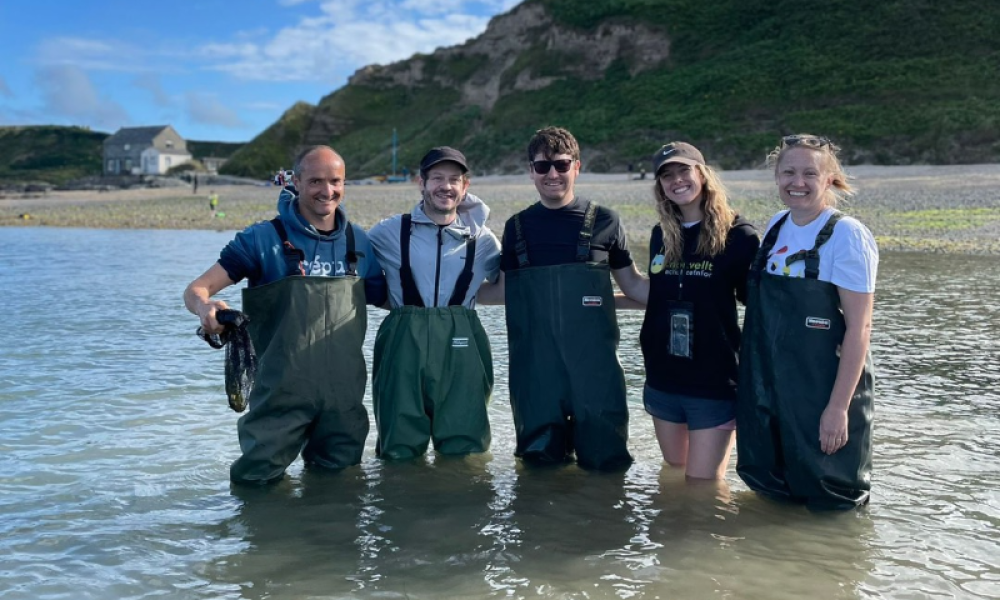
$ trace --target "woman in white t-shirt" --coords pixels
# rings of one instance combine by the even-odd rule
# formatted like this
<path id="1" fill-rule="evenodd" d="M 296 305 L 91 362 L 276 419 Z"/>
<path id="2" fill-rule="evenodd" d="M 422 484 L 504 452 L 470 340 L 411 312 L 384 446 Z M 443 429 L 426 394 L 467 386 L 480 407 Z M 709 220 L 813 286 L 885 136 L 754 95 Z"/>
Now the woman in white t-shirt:
<path id="1" fill-rule="evenodd" d="M 866 226 L 834 209 L 840 196 L 854 193 L 837 155 L 840 149 L 826 138 L 809 135 L 786 136 L 769 156 L 781 200 L 788 207 L 771 219 L 750 274 L 741 361 L 739 396 L 737 412 L 738 473 L 751 488 L 768 497 L 802 503 L 817 510 L 850 508 L 868 503 L 870 488 L 873 382 L 869 345 L 879 250 Z"/>

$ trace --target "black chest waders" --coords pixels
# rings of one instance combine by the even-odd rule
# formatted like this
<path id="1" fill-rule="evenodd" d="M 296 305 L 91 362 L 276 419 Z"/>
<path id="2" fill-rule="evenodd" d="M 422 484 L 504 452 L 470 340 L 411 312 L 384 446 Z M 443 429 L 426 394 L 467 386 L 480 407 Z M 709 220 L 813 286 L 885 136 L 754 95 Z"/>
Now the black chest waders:
<path id="1" fill-rule="evenodd" d="M 830 456 L 822 452 L 819 439 L 820 418 L 829 401 L 839 365 L 839 348 L 846 330 L 836 285 L 818 280 L 819 267 L 818 249 L 828 240 L 841 213 L 834 213 L 818 235 L 813 249 L 789 257 L 787 264 L 803 259 L 807 265 L 804 279 L 763 274 L 768 255 L 787 216 L 775 224 L 763 241 L 750 273 L 741 355 L 737 411 L 737 472 L 751 489 L 773 499 L 802 503 L 815 510 L 850 509 L 868 502 L 870 487 L 874 380 L 870 352 L 848 409 L 848 444 Z"/>
<path id="2" fill-rule="evenodd" d="M 249 332 L 258 356 L 257 378 L 249 402 L 249 411 L 237 422 L 242 456 L 231 466 L 231 480 L 242 482 L 265 482 L 278 478 L 301 451 L 304 463 L 332 469 L 342 468 L 360 463 L 369 424 L 367 412 L 362 403 L 366 384 L 366 365 L 362 350 L 367 324 L 363 279 L 357 276 L 352 230 L 348 224 L 347 275 L 341 278 L 299 276 L 301 253 L 289 244 L 282 228 L 276 227 L 283 241 L 290 275 L 272 283 L 243 290 L 243 310 L 250 318 Z"/>
<path id="3" fill-rule="evenodd" d="M 574 452 L 579 466 L 590 469 L 622 469 L 631 464 L 632 458 L 627 449 L 628 415 L 624 374 L 617 355 L 619 332 L 608 264 L 589 263 L 592 230 L 597 204 L 591 203 L 586 211 L 575 263 L 540 267 L 530 267 L 526 243 L 521 234 L 520 215 L 515 216 L 519 268 L 505 273 L 506 314 L 510 367 L 510 396 L 517 441 L 515 455 L 534 463 L 559 463 L 571 459 Z"/>
<path id="4" fill-rule="evenodd" d="M 472 281 L 476 244 L 474 237 L 467 241 L 465 265 L 456 282 L 447 307 L 425 307 L 412 275 L 409 249 L 411 228 L 410 215 L 404 215 L 400 230 L 401 264 L 400 271 L 404 305 L 392 309 L 381 325 L 375 341 L 373 369 L 373 402 L 378 434 L 376 454 L 386 459 L 409 459 L 424 454 L 431 439 L 438 453 L 453 455 L 487 451 L 491 441 L 487 411 L 494 380 L 492 359 L 489 340 L 475 310 L 462 306 Z"/>

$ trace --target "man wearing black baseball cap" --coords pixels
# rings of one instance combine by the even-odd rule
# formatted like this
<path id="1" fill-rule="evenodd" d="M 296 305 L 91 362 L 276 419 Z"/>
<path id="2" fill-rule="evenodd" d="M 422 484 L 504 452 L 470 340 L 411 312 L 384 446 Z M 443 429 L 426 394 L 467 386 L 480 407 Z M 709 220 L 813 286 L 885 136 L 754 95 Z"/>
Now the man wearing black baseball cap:
<path id="1" fill-rule="evenodd" d="M 380 258 L 388 282 L 390 312 L 380 327 L 375 343 L 373 373 L 373 399 L 378 435 L 376 454 L 387 459 L 405 459 L 423 455 L 431 441 L 441 454 L 463 454 L 487 451 L 492 440 L 486 411 L 493 385 L 492 357 L 488 339 L 475 310 L 477 292 L 485 280 L 495 281 L 499 272 L 500 245 L 495 235 L 485 225 L 490 209 L 477 197 L 469 193 L 469 168 L 464 154 L 453 148 L 444 146 L 431 149 L 421 160 L 418 183 L 423 197 L 409 214 L 397 215 L 379 222 L 369 233 L 376 256 Z"/>

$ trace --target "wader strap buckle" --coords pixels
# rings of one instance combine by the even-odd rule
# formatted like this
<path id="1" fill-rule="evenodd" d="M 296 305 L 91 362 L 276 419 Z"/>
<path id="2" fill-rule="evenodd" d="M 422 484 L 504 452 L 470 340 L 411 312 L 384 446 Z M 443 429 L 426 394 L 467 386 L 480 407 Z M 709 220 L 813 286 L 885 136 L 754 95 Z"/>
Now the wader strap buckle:
<path id="1" fill-rule="evenodd" d="M 818 279 L 819 271 L 819 248 L 823 246 L 832 236 L 835 225 L 839 222 L 843 215 L 838 211 L 834 211 L 830 216 L 828 220 L 817 234 L 813 247 L 808 250 L 801 250 L 787 257 L 785 262 L 786 266 L 792 264 L 801 260 L 805 260 L 805 272 L 804 277 L 807 279 Z"/>
<path id="2" fill-rule="evenodd" d="M 295 248 L 288 239 L 287 232 L 279 217 L 276 217 L 270 221 L 282 243 L 283 254 L 287 267 L 286 276 L 305 275 L 305 271 L 302 265 L 305 259 L 304 252 L 300 249 Z"/>
<path id="3" fill-rule="evenodd" d="M 596 217 L 597 205 L 595 202 L 590 202 L 584 216 L 584 222 L 579 237 L 576 258 L 576 262 L 588 262 L 590 258 L 591 240 L 593 236 L 593 228 Z"/>

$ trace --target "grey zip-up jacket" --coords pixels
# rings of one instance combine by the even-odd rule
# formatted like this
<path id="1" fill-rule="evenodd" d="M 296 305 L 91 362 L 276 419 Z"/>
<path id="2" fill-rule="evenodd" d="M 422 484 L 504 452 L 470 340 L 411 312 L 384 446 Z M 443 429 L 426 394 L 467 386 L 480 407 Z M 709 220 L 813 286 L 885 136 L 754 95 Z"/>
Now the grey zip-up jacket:
<path id="1" fill-rule="evenodd" d="M 474 308 L 476 295 L 483 280 L 495 281 L 499 274 L 500 246 L 497 238 L 485 225 L 490 210 L 478 197 L 467 193 L 458 207 L 456 220 L 446 226 L 439 226 L 424 213 L 422 201 L 411 211 L 410 266 L 417 289 L 426 307 L 447 306 L 455 285 L 465 265 L 466 247 L 469 239 L 476 238 L 476 251 L 472 281 L 463 303 L 466 308 Z M 400 271 L 401 266 L 400 231 L 402 215 L 396 215 L 377 223 L 369 232 L 369 238 L 377 258 L 385 273 L 389 288 L 390 305 L 394 308 L 404 305 Z"/>

